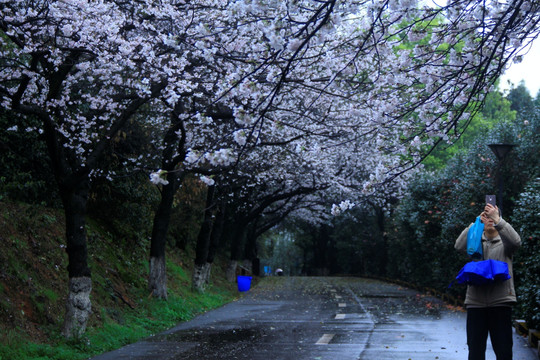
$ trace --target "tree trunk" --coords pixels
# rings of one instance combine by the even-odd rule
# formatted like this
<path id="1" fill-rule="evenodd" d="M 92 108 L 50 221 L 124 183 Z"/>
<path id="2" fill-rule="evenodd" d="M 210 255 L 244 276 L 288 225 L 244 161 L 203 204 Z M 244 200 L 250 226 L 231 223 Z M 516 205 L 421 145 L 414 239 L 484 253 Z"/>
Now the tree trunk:
<path id="1" fill-rule="evenodd" d="M 166 252 L 167 236 L 175 194 L 186 173 L 182 172 L 178 173 L 175 169 L 183 160 L 185 156 L 185 151 L 184 147 L 186 139 L 186 134 L 183 122 L 180 116 L 184 111 L 183 102 L 178 100 L 175 105 L 174 109 L 171 113 L 171 125 L 164 136 L 163 143 L 164 147 L 162 157 L 162 169 L 167 171 L 167 179 L 168 183 L 161 188 L 161 200 L 155 215 L 153 225 L 150 249 L 149 271 L 148 288 L 155 297 L 166 299 L 167 297 Z M 181 134 L 179 139 L 178 130 Z"/>
<path id="2" fill-rule="evenodd" d="M 372 207 L 375 213 L 377 221 L 377 225 L 379 229 L 381 235 L 382 241 L 379 258 L 380 260 L 377 275 L 386 275 L 388 271 L 388 235 L 386 229 L 386 222 L 387 216 L 385 211 L 379 206 L 369 201 L 368 202 Z M 391 218 L 392 211 L 393 205 L 398 204 L 398 199 L 394 197 L 387 198 L 387 206 L 391 209 L 389 215 L 388 213 L 388 218 Z"/>
<path id="3" fill-rule="evenodd" d="M 154 297 L 163 299 L 167 299 L 168 295 L 167 290 L 166 260 L 164 255 L 160 257 L 155 257 L 151 256 L 149 262 L 149 289 Z"/>
<path id="4" fill-rule="evenodd" d="M 68 295 L 66 303 L 66 310 L 62 332 L 63 335 L 68 338 L 80 336 L 85 332 L 88 320 L 91 313 L 91 304 L 90 295 L 92 288 L 91 274 L 87 260 L 87 243 L 85 227 L 85 222 L 86 208 L 88 196 L 89 182 L 88 178 L 73 179 L 68 186 L 67 181 L 60 184 L 60 192 L 64 208 L 66 223 L 66 236 L 67 244 L 66 249 L 68 256 L 68 274 L 69 278 L 68 289 Z"/>
<path id="5" fill-rule="evenodd" d="M 257 223 L 254 223 L 249 226 L 247 231 L 246 232 L 246 239 L 244 249 L 244 254 L 247 259 L 252 260 L 257 257 L 258 253 L 257 246 L 257 240 L 258 236 L 256 230 Z"/>
<path id="6" fill-rule="evenodd" d="M 66 304 L 66 312 L 63 326 L 62 333 L 66 338 L 79 337 L 83 335 L 86 329 L 88 320 L 91 313 L 91 304 L 90 295 L 92 288 L 92 282 L 90 277 L 69 278 L 69 292 Z"/>
<path id="7" fill-rule="evenodd" d="M 257 241 L 258 237 L 257 228 L 257 222 L 256 222 L 250 226 L 246 237 L 245 256 L 250 260 L 251 264 L 251 269 L 252 275 L 259 276 L 260 274 L 260 261 L 258 257 L 258 252 Z"/>
<path id="8" fill-rule="evenodd" d="M 247 235 L 247 230 L 244 222 L 240 221 L 235 223 L 235 228 L 233 236 L 231 240 L 231 260 L 228 267 L 227 272 L 227 280 L 233 283 L 236 279 L 236 270 L 238 262 L 239 261 L 243 260 L 243 255 L 244 249 L 245 239 Z"/>
<path id="9" fill-rule="evenodd" d="M 195 264 L 194 267 L 192 279 L 192 290 L 197 292 L 204 293 L 208 284 L 207 279 L 209 275 L 211 264 L 205 263 L 206 264 L 199 265 Z"/>
<path id="10" fill-rule="evenodd" d="M 380 231 L 382 235 L 382 247 L 380 255 L 380 261 L 381 267 L 380 271 L 378 275 L 386 275 L 388 266 L 388 238 L 386 230 L 386 219 L 384 210 L 380 209 L 381 208 L 376 208 L 377 219 L 377 223 Z"/>
<path id="11" fill-rule="evenodd" d="M 176 187 L 176 174 L 169 173 L 167 179 L 169 183 L 163 186 L 161 194 L 161 201 L 154 217 L 153 227 L 150 250 L 149 271 L 148 288 L 155 297 L 167 299 L 167 285 L 166 262 L 165 256 L 166 250 L 166 237 L 169 227 L 173 201 Z"/>
<path id="12" fill-rule="evenodd" d="M 235 260 L 230 260 L 226 273 L 227 280 L 230 282 L 235 282 L 236 280 L 236 271 L 238 262 Z"/>
<path id="13" fill-rule="evenodd" d="M 203 274 L 204 278 L 205 286 L 210 284 L 210 278 L 211 274 L 212 264 L 211 262 L 207 262 L 204 266 L 204 272 Z"/>
<path id="14" fill-rule="evenodd" d="M 198 235 L 196 249 L 196 255 L 194 263 L 194 267 L 192 281 L 192 289 L 200 292 L 204 292 L 206 283 L 205 278 L 206 266 L 209 252 L 213 219 L 213 204 L 214 186 L 210 186 L 207 191 L 206 205 L 204 213 L 204 218 Z"/>
<path id="15" fill-rule="evenodd" d="M 260 268 L 261 270 L 260 258 L 257 257 L 252 259 L 252 265 L 251 263 L 252 269 L 252 274 L 255 276 L 260 276 Z"/>
<path id="16" fill-rule="evenodd" d="M 210 238 L 210 245 L 207 260 L 209 263 L 213 263 L 216 254 L 221 242 L 225 223 L 225 219 L 226 211 L 224 205 L 224 200 L 222 203 L 217 213 L 216 217 L 214 221 Z"/>
<path id="17" fill-rule="evenodd" d="M 204 280 L 206 284 L 210 284 L 210 279 L 212 266 L 217 250 L 219 246 L 223 231 L 225 220 L 225 201 L 221 201 L 221 204 L 218 210 L 215 220 L 214 220 L 210 237 L 210 244 L 208 252 L 207 261 L 204 275 L 205 279 Z"/>

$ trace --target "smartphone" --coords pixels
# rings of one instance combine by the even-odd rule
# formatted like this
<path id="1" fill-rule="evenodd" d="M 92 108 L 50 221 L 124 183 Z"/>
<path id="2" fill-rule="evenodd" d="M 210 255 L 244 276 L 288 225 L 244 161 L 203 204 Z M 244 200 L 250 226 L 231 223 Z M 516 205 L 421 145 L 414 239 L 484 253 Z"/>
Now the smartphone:
<path id="1" fill-rule="evenodd" d="M 490 204 L 494 206 L 496 206 L 496 196 L 494 195 L 486 195 L 486 204 Z"/>

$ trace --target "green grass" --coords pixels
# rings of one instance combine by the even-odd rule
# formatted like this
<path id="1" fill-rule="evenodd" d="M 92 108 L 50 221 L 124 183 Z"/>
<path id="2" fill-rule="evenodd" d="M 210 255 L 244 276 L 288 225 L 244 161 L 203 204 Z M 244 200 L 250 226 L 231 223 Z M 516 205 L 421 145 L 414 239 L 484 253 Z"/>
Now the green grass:
<path id="1" fill-rule="evenodd" d="M 54 302 L 58 300 L 59 299 L 59 295 L 57 293 L 50 289 L 44 289 L 42 293 L 44 293 L 42 294 L 50 300 L 48 301 Z"/>
<path id="2" fill-rule="evenodd" d="M 0 237 L 6 244 L 4 251 L 0 252 L 0 269 L 4 275 L 0 288 L 0 360 L 75 360 L 84 359 L 119 348 L 170 328 L 199 314 L 232 301 L 238 296 L 235 285 L 227 282 L 224 277 L 225 259 L 220 259 L 219 264 L 214 264 L 212 284 L 205 293 L 191 292 L 191 270 L 194 254 L 189 246 L 185 251 L 171 246 L 167 251 L 168 300 L 162 300 L 151 297 L 147 288 L 149 239 L 114 235 L 97 222 L 89 219 L 87 225 L 89 266 L 92 272 L 92 291 L 91 298 L 93 311 L 85 334 L 80 338 L 68 340 L 60 334 L 64 313 L 64 303 L 67 291 L 67 257 L 63 238 L 64 234 L 63 217 L 61 210 L 47 209 L 25 204 L 0 202 Z"/>
<path id="3" fill-rule="evenodd" d="M 82 338 L 69 340 L 63 339 L 59 333 L 52 337 L 54 342 L 50 344 L 32 343 L 14 333 L 4 336 L 4 343 L 0 345 L 0 360 L 31 360 L 71 360 L 86 359 L 92 356 L 121 347 L 158 333 L 172 327 L 181 322 L 189 320 L 201 313 L 221 306 L 235 299 L 237 295 L 233 288 L 219 288 L 211 286 L 206 293 L 200 294 L 182 289 L 182 297 L 177 293 L 170 294 L 168 300 L 149 298 L 140 301 L 136 309 L 127 310 L 113 319 L 105 309 L 101 309 L 101 314 L 104 319 L 102 326 L 89 329 Z M 179 268 L 174 270 L 179 272 Z M 122 317 L 122 321 L 117 320 Z"/>

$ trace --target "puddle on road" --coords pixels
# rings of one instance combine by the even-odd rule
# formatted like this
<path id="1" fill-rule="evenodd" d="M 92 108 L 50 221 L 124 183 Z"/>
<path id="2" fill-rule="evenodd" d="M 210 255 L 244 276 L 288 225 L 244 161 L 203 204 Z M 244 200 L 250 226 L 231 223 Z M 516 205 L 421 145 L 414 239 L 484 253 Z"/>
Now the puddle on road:
<path id="1" fill-rule="evenodd" d="M 360 295 L 357 297 L 362 298 L 376 298 L 374 299 L 380 298 L 384 299 L 389 298 L 396 298 L 400 299 L 407 298 L 407 296 L 405 295 L 386 295 L 370 294 L 366 294 L 364 295 Z"/>
<path id="2" fill-rule="evenodd" d="M 218 360 L 241 359 L 245 359 L 244 352 L 258 342 L 263 334 L 263 330 L 255 328 L 231 328 L 227 329 L 199 328 L 192 328 L 175 332 L 162 337 L 157 335 L 153 341 L 160 342 L 166 344 L 174 344 L 175 359 L 191 360 L 208 359 Z"/>
<path id="3" fill-rule="evenodd" d="M 412 289 L 405 288 L 398 285 L 391 284 L 373 280 L 359 281 L 354 281 L 350 280 L 346 285 L 354 294 L 357 301 L 361 302 L 363 306 L 370 314 L 374 316 L 374 320 L 378 322 L 386 322 L 390 318 L 397 316 L 402 317 L 420 316 L 435 319 L 439 318 L 442 310 L 445 306 L 444 302 L 437 298 L 420 293 Z"/>
<path id="4" fill-rule="evenodd" d="M 236 343 L 246 341 L 252 342 L 263 335 L 262 329 L 250 328 L 238 328 L 222 330 L 210 329 L 192 329 L 179 331 L 167 335 L 166 338 L 168 341 L 181 342 L 191 342 L 215 344 L 219 344 L 235 342 Z"/>
<path id="5" fill-rule="evenodd" d="M 398 316 L 406 318 L 411 317 L 428 317 L 434 319 L 440 318 L 442 308 L 443 304 L 432 298 L 422 298 L 415 296 L 408 296 L 406 297 L 384 297 L 363 298 L 365 301 L 364 305 L 369 312 L 374 315 L 377 322 L 386 322 L 393 317 Z"/>

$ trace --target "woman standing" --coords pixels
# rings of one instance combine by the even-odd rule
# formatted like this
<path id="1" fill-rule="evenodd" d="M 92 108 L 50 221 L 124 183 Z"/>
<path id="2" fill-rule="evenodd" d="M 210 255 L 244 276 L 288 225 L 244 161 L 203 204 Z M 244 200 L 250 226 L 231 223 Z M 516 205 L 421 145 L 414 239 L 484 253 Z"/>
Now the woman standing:
<path id="1" fill-rule="evenodd" d="M 484 225 L 484 231 L 482 235 L 482 244 L 484 260 L 490 259 L 507 262 L 509 273 L 512 278 L 506 281 L 498 282 L 482 285 L 468 285 L 466 294 L 465 303 L 467 311 L 467 341 L 469 352 L 468 360 L 484 360 L 488 333 L 490 334 L 491 341 L 497 360 L 512 360 L 513 337 L 512 332 L 512 307 L 516 302 L 516 297 L 514 287 L 512 265 L 512 256 L 522 243 L 520 237 L 510 224 L 500 217 L 498 208 L 490 204 L 486 204 L 484 211 L 480 214 L 481 220 Z M 467 252 L 467 233 L 472 224 L 463 231 L 456 241 L 455 247 L 458 251 Z"/>

